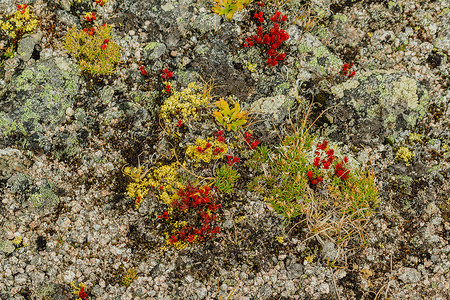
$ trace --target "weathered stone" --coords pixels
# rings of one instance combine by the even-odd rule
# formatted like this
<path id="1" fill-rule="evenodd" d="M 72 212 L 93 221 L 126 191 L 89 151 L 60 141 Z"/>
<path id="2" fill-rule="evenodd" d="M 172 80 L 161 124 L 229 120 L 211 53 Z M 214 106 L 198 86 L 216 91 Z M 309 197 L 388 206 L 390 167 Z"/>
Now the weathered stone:
<path id="1" fill-rule="evenodd" d="M 0 241 L 0 251 L 2 251 L 8 254 L 12 253 L 15 249 L 15 247 L 11 240 L 5 240 L 4 241 Z"/>
<path id="2" fill-rule="evenodd" d="M 405 267 L 398 270 L 399 278 L 399 279 L 405 283 L 415 283 L 419 281 L 421 276 L 420 275 L 419 271 L 413 268 L 409 268 Z"/>
<path id="3" fill-rule="evenodd" d="M 20 40 L 18 44 L 17 53 L 23 61 L 29 61 L 33 53 L 34 49 L 35 46 L 38 41 L 32 36 L 26 36 Z"/>
<path id="4" fill-rule="evenodd" d="M 435 41 L 435 45 L 436 47 L 445 51 L 450 51 L 450 12 L 448 12 L 443 16 L 442 21 L 442 28 L 443 29 L 438 32 L 438 37 Z"/>
<path id="5" fill-rule="evenodd" d="M 0 149 L 0 180 L 4 180 L 10 178 L 14 174 L 18 172 L 24 172 L 30 163 L 22 154 L 20 150 L 9 148 L 4 149 Z"/>
<path id="6" fill-rule="evenodd" d="M 266 284 L 260 288 L 257 293 L 258 299 L 269 299 L 272 295 L 272 287 L 268 284 Z"/>
<path id="7" fill-rule="evenodd" d="M 53 190 L 54 186 L 46 179 L 44 179 L 39 186 L 32 189 L 31 194 L 28 199 L 28 201 L 30 208 L 35 209 L 37 213 L 42 214 L 47 214 L 54 207 L 59 204 L 59 198 Z"/>
<path id="8" fill-rule="evenodd" d="M 53 58 L 39 61 L 26 68 L 17 75 L 13 77 L 7 86 L 8 93 L 8 102 L 3 104 L 8 106 L 7 110 L 0 111 L 0 131 L 3 136 L 8 136 L 13 133 L 20 132 L 26 136 L 28 142 L 38 148 L 42 149 L 46 148 L 46 142 L 43 134 L 48 130 L 55 132 L 58 125 L 65 120 L 65 113 L 67 108 L 72 106 L 74 97 L 79 93 L 80 80 L 78 67 L 66 58 L 62 57 L 53 57 Z"/>
<path id="9" fill-rule="evenodd" d="M 165 53 L 167 49 L 165 44 L 156 42 L 151 42 L 147 44 L 144 49 L 144 54 L 145 58 L 150 60 L 159 58 Z"/>
<path id="10" fill-rule="evenodd" d="M 310 34 L 307 34 L 299 36 L 300 39 L 297 43 L 297 48 L 300 53 L 299 66 L 300 67 L 305 69 L 309 72 L 317 75 L 318 76 L 327 76 L 335 74 L 336 70 L 340 69 L 343 63 L 337 56 L 330 52 L 326 46 L 316 37 Z M 294 40 L 289 43 L 293 44 Z"/>
<path id="11" fill-rule="evenodd" d="M 335 98 L 329 105 L 338 105 L 329 113 L 334 117 L 333 124 L 336 128 L 330 130 L 333 139 L 351 142 L 358 145 L 362 144 L 371 145 L 383 142 L 389 135 L 396 139 L 404 131 L 413 129 L 426 115 L 429 99 L 427 90 L 423 89 L 416 80 L 405 74 L 392 71 L 377 70 L 360 73 L 346 82 L 332 87 L 331 91 Z"/>
<path id="12" fill-rule="evenodd" d="M 303 273 L 304 271 L 304 267 L 302 264 L 296 263 L 292 263 L 294 264 L 290 264 L 287 268 L 288 278 L 291 279 L 296 279 L 300 277 Z"/>

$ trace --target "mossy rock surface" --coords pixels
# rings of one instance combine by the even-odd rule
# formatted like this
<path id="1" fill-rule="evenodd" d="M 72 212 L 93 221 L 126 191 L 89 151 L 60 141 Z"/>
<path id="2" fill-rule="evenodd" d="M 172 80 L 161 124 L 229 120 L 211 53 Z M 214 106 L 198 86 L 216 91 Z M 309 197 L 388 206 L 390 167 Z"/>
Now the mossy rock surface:
<path id="1" fill-rule="evenodd" d="M 65 57 L 55 57 L 47 60 L 41 60 L 29 66 L 13 77 L 6 87 L 6 92 L 2 94 L 5 101 L 2 106 L 7 107 L 0 112 L 0 132 L 2 137 L 6 137 L 14 133 L 20 133 L 27 137 L 34 135 L 35 142 L 39 148 L 44 148 L 44 142 L 39 138 L 47 131 L 54 132 L 56 128 L 65 120 L 65 115 L 66 109 L 72 106 L 75 97 L 79 91 L 81 81 L 77 67 Z"/>
<path id="2" fill-rule="evenodd" d="M 332 87 L 331 91 L 335 98 L 331 104 L 337 106 L 332 112 L 335 127 L 332 134 L 336 139 L 350 141 L 354 144 L 363 145 L 372 145 L 382 142 L 390 135 L 395 138 L 404 132 L 412 130 L 426 115 L 429 103 L 428 91 L 409 75 L 392 71 L 376 70 L 361 73 L 343 83 Z"/>

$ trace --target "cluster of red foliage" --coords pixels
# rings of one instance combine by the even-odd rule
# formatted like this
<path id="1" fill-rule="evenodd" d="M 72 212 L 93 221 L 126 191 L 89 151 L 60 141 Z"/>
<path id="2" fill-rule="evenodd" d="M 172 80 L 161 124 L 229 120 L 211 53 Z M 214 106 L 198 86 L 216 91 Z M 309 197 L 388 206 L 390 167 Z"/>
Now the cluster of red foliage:
<path id="1" fill-rule="evenodd" d="M 220 142 L 224 142 L 225 140 L 225 138 L 223 134 L 224 134 L 223 131 L 224 130 L 221 130 L 217 132 L 217 140 Z"/>
<path id="2" fill-rule="evenodd" d="M 163 69 L 163 74 L 161 76 L 162 79 L 165 80 L 173 77 L 173 72 L 172 72 L 167 69 Z M 172 88 L 170 84 L 168 83 L 166 83 L 164 88 L 166 93 L 170 93 L 172 90 Z"/>
<path id="3" fill-rule="evenodd" d="M 264 22 L 263 12 L 259 11 L 259 12 L 254 14 L 254 18 L 257 19 L 258 19 L 259 22 L 262 23 Z"/>
<path id="4" fill-rule="evenodd" d="M 197 149 L 197 152 L 201 153 L 205 153 L 203 152 L 208 149 L 212 146 L 208 141 L 205 146 L 205 148 L 199 147 L 201 146 L 197 147 L 196 151 Z"/>
<path id="5" fill-rule="evenodd" d="M 356 72 L 354 71 L 350 73 L 350 68 L 352 68 L 354 64 L 352 62 L 350 65 L 347 63 L 346 62 L 343 66 L 343 74 L 349 78 L 350 78 L 355 75 Z"/>
<path id="6" fill-rule="evenodd" d="M 284 22 L 288 19 L 286 15 L 281 15 L 282 12 L 276 11 L 274 15 L 270 19 L 273 23 L 273 27 L 269 31 L 269 33 L 263 34 L 263 27 L 259 26 L 257 29 L 257 34 L 251 37 L 246 38 L 246 43 L 244 43 L 244 47 L 250 47 L 255 44 L 263 44 L 269 46 L 269 50 L 267 52 L 269 56 L 267 63 L 269 65 L 276 66 L 278 62 L 284 60 L 286 54 L 277 52 L 277 49 L 281 46 L 283 42 L 289 39 L 289 35 L 282 29 L 280 29 L 280 23 Z M 262 11 L 254 14 L 254 16 L 261 24 L 264 20 Z"/>
<path id="7" fill-rule="evenodd" d="M 227 153 L 229 154 L 226 154 L 227 159 L 228 159 L 227 163 L 230 167 L 231 166 L 235 163 L 237 163 L 241 160 L 240 159 L 237 155 L 235 156 L 231 155 L 233 154 Z"/>
<path id="8" fill-rule="evenodd" d="M 172 72 L 167 69 L 163 69 L 163 74 L 161 76 L 163 80 L 165 80 L 173 77 L 173 72 Z"/>
<path id="9" fill-rule="evenodd" d="M 323 142 L 316 145 L 316 156 L 313 163 L 313 166 L 317 172 L 322 168 L 325 170 L 328 170 L 335 160 L 334 149 L 328 147 L 328 141 L 324 140 Z M 348 162 L 348 158 L 349 157 L 345 156 L 342 162 L 336 164 L 334 168 L 335 174 L 338 177 L 342 179 L 347 179 L 350 172 L 350 170 L 344 167 L 343 164 Z M 310 181 L 311 185 L 315 185 L 323 181 L 322 175 L 314 176 L 313 170 L 308 170 L 307 175 Z M 324 158 L 321 157 L 321 152 L 318 150 L 321 150 L 323 154 L 324 152 L 326 157 Z"/>
<path id="10" fill-rule="evenodd" d="M 350 170 L 344 167 L 343 164 L 348 162 L 348 158 L 346 157 L 345 156 L 343 162 L 337 163 L 335 166 L 335 175 L 340 178 L 345 180 L 346 179 L 347 179 L 350 172 Z"/>
<path id="11" fill-rule="evenodd" d="M 145 70 L 145 66 L 140 66 L 139 68 L 141 75 L 147 76 L 147 71 Z"/>
<path id="12" fill-rule="evenodd" d="M 95 32 L 95 27 L 94 29 L 93 27 L 89 29 L 85 28 L 84 29 L 83 28 L 84 32 L 86 32 L 90 35 L 92 36 Z"/>
<path id="13" fill-rule="evenodd" d="M 92 16 L 91 17 L 87 16 L 85 17 L 86 21 L 91 22 L 92 22 L 96 19 L 95 12 L 92 12 Z"/>
<path id="14" fill-rule="evenodd" d="M 106 1 L 104 0 L 98 0 L 94 1 L 99 5 L 102 6 L 106 4 Z"/>
<path id="15" fill-rule="evenodd" d="M 78 295 L 82 300 L 86 300 L 88 299 L 87 296 L 88 298 L 88 293 L 86 292 L 84 287 L 81 287 L 80 291 L 79 291 Z"/>
<path id="16" fill-rule="evenodd" d="M 259 139 L 256 138 L 251 136 L 251 134 L 247 132 L 245 132 L 245 139 L 249 145 L 252 150 L 256 149 L 258 146 L 260 142 Z"/>
<path id="17" fill-rule="evenodd" d="M 25 12 L 25 10 L 27 6 L 27 4 L 22 4 L 24 5 L 17 5 L 18 10 L 21 10 L 22 8 L 21 14 L 24 14 Z"/>
<path id="18" fill-rule="evenodd" d="M 109 40 L 107 39 L 106 38 L 103 42 L 102 46 L 101 47 L 102 50 L 105 50 L 107 47 L 108 42 L 109 44 Z"/>
<path id="19" fill-rule="evenodd" d="M 175 215 L 179 212 L 181 212 L 184 220 L 186 215 L 191 216 L 191 225 L 187 225 L 180 229 L 174 234 L 171 235 L 169 239 L 169 243 L 173 244 L 179 241 L 191 243 L 205 241 L 213 238 L 215 234 L 219 233 L 221 229 L 217 226 L 214 226 L 213 222 L 217 219 L 216 211 L 221 207 L 221 204 L 217 204 L 217 200 L 209 185 L 206 185 L 201 188 L 194 186 L 189 183 L 187 187 L 178 189 L 177 194 L 179 199 L 171 203 L 174 210 L 173 214 Z M 158 218 L 169 220 L 169 213 L 165 210 Z"/>

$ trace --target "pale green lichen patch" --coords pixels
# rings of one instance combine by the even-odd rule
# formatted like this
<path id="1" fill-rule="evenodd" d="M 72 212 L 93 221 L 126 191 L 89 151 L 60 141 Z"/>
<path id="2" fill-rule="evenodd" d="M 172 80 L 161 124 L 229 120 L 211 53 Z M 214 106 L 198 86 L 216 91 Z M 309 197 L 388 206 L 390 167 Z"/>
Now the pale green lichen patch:
<path id="1" fill-rule="evenodd" d="M 283 115 L 287 113 L 287 109 L 290 104 L 286 96 L 282 95 L 277 95 L 277 96 L 258 99 L 252 106 L 252 112 L 255 113 L 270 115 L 274 121 L 278 121 L 282 119 Z"/>
<path id="2" fill-rule="evenodd" d="M 364 111 L 366 116 L 370 119 L 382 118 L 384 127 L 393 127 L 389 124 L 397 124 L 399 115 L 402 115 L 402 119 L 406 121 L 408 127 L 414 127 L 417 122 L 425 116 L 428 99 L 428 92 L 420 88 L 414 79 L 402 74 L 391 71 L 378 70 L 376 71 L 367 71 L 357 75 L 353 78 L 331 88 L 332 93 L 339 99 L 343 99 L 346 104 L 351 106 L 358 112 Z"/>
<path id="3" fill-rule="evenodd" d="M 394 71 L 377 70 L 358 73 L 351 79 L 347 79 L 342 83 L 329 88 L 334 98 L 331 103 L 337 105 L 335 111 L 337 128 L 332 134 L 346 136 L 351 135 L 354 143 L 371 144 L 382 141 L 390 135 L 396 138 L 404 135 L 413 130 L 416 125 L 425 117 L 429 103 L 428 93 L 422 85 L 406 74 Z"/>
<path id="4" fill-rule="evenodd" d="M 54 206 L 58 204 L 60 200 L 58 196 L 53 192 L 53 186 L 52 184 L 47 182 L 47 184 L 44 184 L 40 186 L 38 192 L 32 194 L 29 198 L 29 202 L 34 208 L 38 209 L 42 209 Z"/>
<path id="5" fill-rule="evenodd" d="M 343 83 L 332 87 L 331 90 L 333 94 L 339 98 L 340 98 L 344 97 L 344 93 L 346 90 L 350 90 L 355 89 L 360 85 L 359 81 L 355 78 L 351 80 L 349 80 Z M 356 104 L 360 101 L 354 101 L 355 105 Z"/>
<path id="6" fill-rule="evenodd" d="M 393 101 L 404 101 L 407 103 L 408 107 L 412 109 L 416 109 L 418 105 L 417 85 L 414 79 L 406 77 L 407 76 L 402 76 L 399 81 L 393 83 L 394 88 L 393 93 Z"/>
<path id="7" fill-rule="evenodd" d="M 339 20 L 343 22 L 346 22 L 348 18 L 346 18 L 348 17 L 342 14 L 337 14 L 333 16 L 334 19 Z"/>
<path id="8" fill-rule="evenodd" d="M 323 76 L 333 74 L 342 67 L 342 61 L 335 55 L 329 51 L 327 47 L 322 44 L 318 38 L 310 34 L 306 34 L 297 45 L 297 48 L 300 54 L 300 59 L 306 62 L 305 66 L 309 71 L 317 74 Z"/>
<path id="9" fill-rule="evenodd" d="M 5 252 L 7 254 L 8 254 L 12 253 L 15 249 L 15 247 L 11 240 L 3 240 L 5 241 L 0 241 L 0 251 Z"/>
<path id="10" fill-rule="evenodd" d="M 79 72 L 74 64 L 70 62 L 67 58 L 60 57 L 56 57 L 48 60 L 39 61 L 23 70 L 19 75 L 13 78 L 6 88 L 15 92 L 11 98 L 14 104 L 15 110 L 9 113 L 0 113 L 0 132 L 3 136 L 7 136 L 19 130 L 23 135 L 28 135 L 33 131 L 38 132 L 42 132 L 44 128 L 52 129 L 64 120 L 66 109 L 72 105 L 73 97 L 78 93 L 80 84 Z"/>

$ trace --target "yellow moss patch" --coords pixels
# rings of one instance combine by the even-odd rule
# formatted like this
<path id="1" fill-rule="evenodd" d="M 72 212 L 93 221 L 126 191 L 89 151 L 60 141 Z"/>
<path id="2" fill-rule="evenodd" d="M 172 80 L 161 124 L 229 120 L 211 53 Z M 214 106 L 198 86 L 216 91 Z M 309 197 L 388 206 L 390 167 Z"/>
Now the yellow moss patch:
<path id="1" fill-rule="evenodd" d="M 134 280 L 138 277 L 137 272 L 135 269 L 129 269 L 123 276 L 122 280 L 122 284 L 125 286 L 129 287 Z"/>
<path id="2" fill-rule="evenodd" d="M 65 38 L 64 45 L 68 52 L 77 59 L 79 65 L 82 71 L 88 72 L 94 75 L 107 75 L 112 73 L 116 64 L 120 61 L 120 49 L 119 45 L 112 41 L 111 38 L 112 26 L 105 25 L 97 28 L 87 30 L 79 30 L 74 27 L 68 30 Z"/>
<path id="3" fill-rule="evenodd" d="M 19 39 L 24 34 L 33 32 L 36 28 L 38 24 L 38 21 L 35 15 L 30 11 L 30 7 L 28 5 L 26 8 L 22 8 L 17 11 L 10 16 L 7 17 L 5 21 L 0 20 L 0 28 L 5 31 L 7 35 L 14 39 Z"/>
<path id="4" fill-rule="evenodd" d="M 186 154 L 188 157 L 198 162 L 202 161 L 208 163 L 212 160 L 222 159 L 228 151 L 228 148 L 226 144 L 222 142 L 208 138 L 209 139 L 205 140 L 198 138 L 196 141 L 195 145 L 190 145 L 187 147 Z"/>
<path id="5" fill-rule="evenodd" d="M 403 146 L 399 148 L 396 155 L 396 159 L 399 160 L 403 160 L 407 166 L 411 165 L 410 162 L 414 157 L 414 153 L 412 153 L 407 147 L 403 147 Z"/>
<path id="6" fill-rule="evenodd" d="M 144 166 L 138 167 L 125 167 L 123 170 L 123 174 L 131 178 L 132 181 L 127 185 L 127 196 L 136 200 L 136 209 L 138 209 L 140 205 L 147 195 L 150 188 L 156 188 L 159 192 L 159 200 L 165 204 L 169 204 L 174 200 L 174 196 L 176 196 L 176 191 L 183 186 L 180 180 L 176 167 L 178 163 L 173 163 L 169 165 L 164 165 L 156 169 L 152 172 L 144 170 Z"/>
<path id="7" fill-rule="evenodd" d="M 173 94 L 167 99 L 161 107 L 159 115 L 162 120 L 167 123 L 171 122 L 173 118 L 186 122 L 188 118 L 197 119 L 197 114 L 198 108 L 209 103 L 209 96 L 204 91 L 202 86 L 196 83 L 190 83 L 188 86 L 180 91 L 173 90 Z"/>

